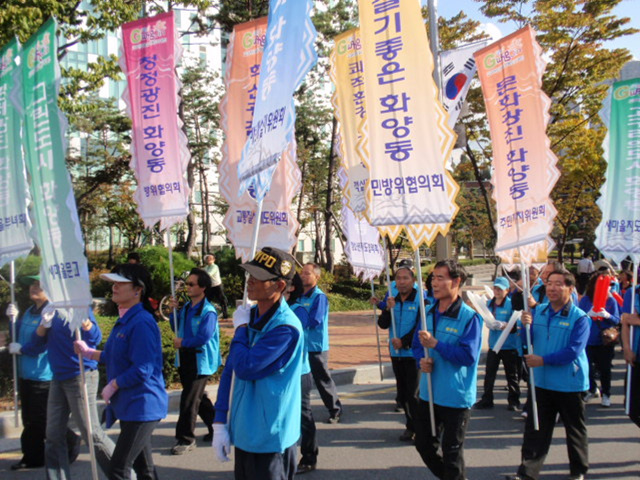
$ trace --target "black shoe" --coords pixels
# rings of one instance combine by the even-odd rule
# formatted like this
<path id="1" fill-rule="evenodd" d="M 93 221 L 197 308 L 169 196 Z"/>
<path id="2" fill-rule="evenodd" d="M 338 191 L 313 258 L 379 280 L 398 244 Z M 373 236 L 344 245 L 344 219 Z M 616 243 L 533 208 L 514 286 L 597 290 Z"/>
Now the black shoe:
<path id="1" fill-rule="evenodd" d="M 517 405 L 513 404 L 514 405 L 510 405 L 506 408 L 510 411 L 517 412 L 521 411 L 521 405 Z"/>
<path id="2" fill-rule="evenodd" d="M 174 445 L 171 450 L 171 454 L 176 455 L 181 455 L 185 454 L 189 452 L 195 448 L 195 441 L 191 443 L 188 443 L 180 441 Z"/>
<path id="3" fill-rule="evenodd" d="M 297 467 L 296 474 L 303 474 L 316 470 L 316 465 L 314 464 L 309 464 L 299 463 Z"/>
<path id="4" fill-rule="evenodd" d="M 494 406 L 493 402 L 486 401 L 482 400 L 481 400 L 474 404 L 473 408 L 476 409 L 482 410 L 483 409 L 492 409 Z"/>
<path id="5" fill-rule="evenodd" d="M 11 465 L 10 469 L 14 471 L 30 469 L 43 467 L 45 465 L 36 465 L 28 464 L 22 461 L 19 462 Z"/>
<path id="6" fill-rule="evenodd" d="M 328 424 L 336 424 L 340 422 L 342 414 L 342 410 L 338 412 L 330 415 L 330 416 L 326 422 Z"/>
<path id="7" fill-rule="evenodd" d="M 408 429 L 404 429 L 406 430 L 399 436 L 399 440 L 405 442 L 409 442 L 413 440 L 415 435 L 414 432 Z"/>
<path id="8" fill-rule="evenodd" d="M 204 435 L 203 440 L 203 441 L 207 443 L 211 443 L 213 439 L 213 431 L 210 431 L 208 434 Z"/>

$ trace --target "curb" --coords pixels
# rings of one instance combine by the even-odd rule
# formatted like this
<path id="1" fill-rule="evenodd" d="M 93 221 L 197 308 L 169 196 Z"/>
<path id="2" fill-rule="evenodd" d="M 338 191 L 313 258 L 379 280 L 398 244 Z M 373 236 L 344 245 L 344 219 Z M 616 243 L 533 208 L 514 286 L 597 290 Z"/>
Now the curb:
<path id="1" fill-rule="evenodd" d="M 331 370 L 331 374 L 336 385 L 344 385 L 374 383 L 380 381 L 380 371 L 378 363 L 371 365 L 366 365 L 350 368 Z M 22 425 L 16 428 L 14 424 L 14 411 L 0 412 L 0 452 L 19 448 L 19 442 L 16 443 L 19 438 L 22 431 Z M 181 390 L 173 390 L 168 392 L 169 398 L 168 413 L 177 413 L 179 409 Z M 393 372 L 390 363 L 382 363 L 384 379 L 393 378 Z M 206 392 L 210 398 L 215 400 L 217 395 L 218 385 L 207 385 Z M 99 418 L 105 406 L 103 399 L 99 399 L 97 403 Z"/>

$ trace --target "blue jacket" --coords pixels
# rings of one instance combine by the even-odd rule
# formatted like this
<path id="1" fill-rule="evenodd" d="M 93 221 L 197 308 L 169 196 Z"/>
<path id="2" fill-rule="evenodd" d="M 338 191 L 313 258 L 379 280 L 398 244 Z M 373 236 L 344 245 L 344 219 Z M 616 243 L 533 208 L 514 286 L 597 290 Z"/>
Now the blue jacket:
<path id="1" fill-rule="evenodd" d="M 161 335 L 157 324 L 152 315 L 143 308 L 142 304 L 138 303 L 132 307 L 116 322 L 101 354 L 100 361 L 106 365 L 107 379 L 108 383 L 115 378 L 119 388 L 111 399 L 110 408 L 117 419 L 127 421 L 147 422 L 160 420 L 167 415 L 168 401 L 162 370 L 163 364 Z"/>
<path id="2" fill-rule="evenodd" d="M 430 356 L 434 359 L 434 369 L 431 375 L 434 398 L 434 404 L 455 408 L 469 408 L 476 402 L 477 378 L 477 368 L 481 346 L 482 324 L 481 317 L 458 297 L 445 312 L 440 313 L 438 309 L 439 301 L 430 306 L 426 314 L 428 330 L 433 333 L 438 342 L 435 349 L 429 349 Z M 426 373 L 421 373 L 419 397 L 426 402 L 430 401 L 428 391 Z M 424 350 L 419 340 L 418 328 L 413 341 L 413 352 L 417 361 L 424 357 Z"/>
<path id="3" fill-rule="evenodd" d="M 75 335 L 56 311 L 51 328 L 47 329 L 45 336 L 41 337 L 34 333 L 32 340 L 34 352 L 43 352 L 46 348 L 54 380 L 59 381 L 64 381 L 80 375 L 79 360 L 73 345 Z M 102 334 L 96 322 L 94 315 L 90 311 L 89 318 L 92 324 L 92 328 L 86 331 L 80 327 L 81 337 L 90 348 L 96 348 L 102 339 Z M 84 359 L 84 370 L 96 370 L 98 361 Z"/>
<path id="4" fill-rule="evenodd" d="M 554 312 L 549 303 L 534 308 L 531 336 L 534 355 L 543 356 L 544 365 L 534 369 L 536 386 L 545 389 L 563 392 L 580 392 L 589 389 L 589 368 L 585 349 L 589 335 L 589 317 L 570 301 L 558 312 Z"/>
<path id="5" fill-rule="evenodd" d="M 301 375 L 309 374 L 311 371 L 309 360 L 308 345 L 306 339 L 307 327 L 309 319 L 308 313 L 306 309 L 300 304 L 295 303 L 289 307 L 296 315 L 300 321 L 302 326 L 305 338 L 303 342 L 304 347 L 303 358 L 303 362 L 302 366 Z"/>
<path id="6" fill-rule="evenodd" d="M 329 305 L 327 297 L 318 286 L 316 286 L 304 294 L 297 300 L 296 304 L 301 306 L 307 311 L 309 319 L 305 331 L 305 341 L 308 352 L 321 352 L 329 350 Z"/>
<path id="7" fill-rule="evenodd" d="M 243 450 L 254 453 L 282 453 L 297 442 L 301 433 L 301 384 L 300 380 L 304 349 L 302 325 L 285 301 L 280 301 L 258 318 L 257 306 L 253 308 L 249 326 L 237 329 L 230 350 L 229 358 L 220 384 L 216 409 L 216 422 L 223 420 L 228 408 L 231 368 L 235 374 L 235 378 L 230 417 L 230 433 L 232 443 Z"/>
<path id="8" fill-rule="evenodd" d="M 494 298 L 488 300 L 487 305 L 489 309 L 493 314 L 496 320 L 507 323 L 510 320 L 513 310 L 510 297 L 506 297 L 502 305 L 500 306 L 496 306 Z M 512 332 L 507 338 L 502 346 L 501 350 L 518 350 L 520 346 L 519 336 L 517 332 Z M 492 349 L 503 332 L 502 330 L 490 330 L 489 335 L 489 348 Z"/>
<path id="9" fill-rule="evenodd" d="M 196 355 L 197 371 L 198 375 L 212 375 L 216 373 L 222 362 L 219 346 L 219 334 L 216 309 L 205 297 L 201 302 L 192 308 L 190 302 L 185 305 L 180 311 L 177 337 L 182 338 L 182 348 L 192 348 L 196 350 Z M 176 366 L 178 366 L 178 356 L 176 356 Z M 185 329 L 185 324 L 190 327 Z"/>
<path id="10" fill-rule="evenodd" d="M 637 359 L 640 359 L 640 327 L 635 326 L 633 329 L 633 337 L 631 340 L 631 347 L 636 354 Z M 622 311 L 624 313 L 631 313 L 632 297 L 633 290 L 630 286 L 627 290 L 624 295 Z M 635 304 L 634 313 L 640 314 L 640 285 L 636 287 Z"/>
<path id="11" fill-rule="evenodd" d="M 401 299 L 400 293 L 395 296 L 396 303 L 394 307 L 395 332 L 393 330 L 391 322 L 391 311 L 385 310 L 378 319 L 378 324 L 380 328 L 389 330 L 389 343 L 390 355 L 393 357 L 412 357 L 413 353 L 411 349 L 413 339 L 415 331 L 420 319 L 419 302 L 417 299 L 419 293 L 414 288 L 404 302 Z M 402 348 L 397 350 L 392 347 L 391 341 L 395 333 L 395 337 L 402 340 Z"/>
<path id="12" fill-rule="evenodd" d="M 23 379 L 44 382 L 52 380 L 53 375 L 48 358 L 48 352 L 38 348 L 37 341 L 32 343 L 32 339 L 41 321 L 41 312 L 46 303 L 39 308 L 34 305 L 27 309 L 23 315 L 16 322 L 16 341 L 22 345 L 22 355 L 17 356 L 18 362 L 18 376 Z"/>
<path id="13" fill-rule="evenodd" d="M 620 315 L 618 303 L 611 295 L 609 295 L 605 305 L 605 310 L 612 316 L 608 319 L 604 319 L 596 321 L 589 317 L 590 325 L 590 333 L 587 345 L 593 346 L 602 345 L 601 331 L 610 327 L 618 325 L 620 322 Z M 586 295 L 582 297 L 579 303 L 579 308 L 585 312 L 589 312 L 593 306 L 591 299 Z"/>

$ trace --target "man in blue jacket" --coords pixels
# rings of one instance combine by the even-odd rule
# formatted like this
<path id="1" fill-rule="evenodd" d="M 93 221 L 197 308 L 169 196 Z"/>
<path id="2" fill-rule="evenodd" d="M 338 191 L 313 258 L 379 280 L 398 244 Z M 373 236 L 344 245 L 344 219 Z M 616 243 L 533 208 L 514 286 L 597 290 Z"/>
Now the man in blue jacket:
<path id="1" fill-rule="evenodd" d="M 420 381 L 419 398 L 414 421 L 416 427 L 415 446 L 427 466 L 436 477 L 446 480 L 466 480 L 463 445 L 470 416 L 470 409 L 476 399 L 477 368 L 481 344 L 482 324 L 481 317 L 463 302 L 459 292 L 466 278 L 465 270 L 455 261 L 445 260 L 437 263 L 433 271 L 432 285 L 435 302 L 426 312 L 427 330 L 418 330 L 413 341 L 413 352 L 422 373 Z M 433 403 L 435 414 L 435 436 L 432 435 L 429 402 Z M 433 398 L 429 395 L 426 373 L 431 373 Z M 429 349 L 429 358 L 425 358 L 424 349 Z"/>
<path id="2" fill-rule="evenodd" d="M 537 480 L 551 444 L 557 414 L 561 418 L 565 427 L 570 467 L 569 480 L 583 480 L 588 468 L 588 444 L 583 395 L 589 386 L 587 357 L 585 352 L 590 330 L 590 321 L 586 314 L 571 302 L 571 294 L 575 286 L 575 280 L 572 274 L 565 270 L 555 270 L 548 275 L 545 285 L 549 303 L 536 307 L 533 314 L 524 311 L 521 319 L 523 326 L 530 325 L 533 351 L 524 357 L 529 368 L 534 368 L 539 426 L 539 430 L 534 430 L 533 415 L 529 415 L 526 422 L 523 443 L 521 451 L 522 459 L 517 475 L 507 478 L 511 480 Z"/>
<path id="3" fill-rule="evenodd" d="M 418 380 L 418 371 L 411 348 L 414 334 L 420 318 L 418 291 L 414 288 L 415 278 L 414 272 L 408 267 L 403 267 L 396 270 L 395 280 L 398 294 L 387 299 L 385 309 L 378 319 L 378 325 L 383 329 L 389 329 L 389 347 L 393 370 L 396 378 L 397 402 L 405 410 L 405 430 L 400 437 L 400 441 L 412 441 L 414 436 L 413 413 L 415 409 Z"/>
<path id="4" fill-rule="evenodd" d="M 210 376 L 216 373 L 221 363 L 219 348 L 219 334 L 216 310 L 205 296 L 206 291 L 212 287 L 212 279 L 205 270 L 193 268 L 186 280 L 186 291 L 191 300 L 179 311 L 177 336 L 174 340 L 174 346 L 179 352 L 179 365 L 178 369 L 183 390 L 181 394 L 179 417 L 176 426 L 175 438 L 177 442 L 170 452 L 175 455 L 182 455 L 192 450 L 195 446 L 195 427 L 198 414 L 204 420 L 209 432 L 203 439 L 211 443 L 213 430 L 214 409 L 210 399 L 204 392 Z"/>
<path id="5" fill-rule="evenodd" d="M 520 342 L 515 325 L 498 353 L 493 350 L 513 312 L 511 300 L 508 296 L 509 282 L 506 277 L 497 277 L 494 283 L 494 297 L 488 301 L 488 307 L 499 324 L 490 329 L 489 338 L 489 349 L 487 353 L 483 395 L 480 401 L 473 406 L 477 409 L 488 409 L 494 407 L 494 399 L 493 392 L 496 376 L 500 362 L 503 362 L 508 389 L 508 410 L 517 412 L 520 408 L 520 389 L 518 383 L 519 346 Z"/>
<path id="6" fill-rule="evenodd" d="M 321 270 L 319 265 L 312 263 L 306 263 L 300 273 L 304 291 L 303 295 L 298 299 L 298 304 L 302 305 L 307 311 L 309 320 L 305 328 L 305 338 L 312 375 L 321 398 L 329 413 L 327 423 L 334 424 L 339 422 L 342 414 L 342 405 L 338 396 L 335 384 L 330 374 L 328 366 L 329 334 L 329 304 L 327 296 L 317 285 L 321 275 Z"/>
<path id="7" fill-rule="evenodd" d="M 218 391 L 214 428 L 213 446 L 219 460 L 227 462 L 231 443 L 235 445 L 235 462 L 234 471 L 236 480 L 292 480 L 296 472 L 296 450 L 301 431 L 301 375 L 304 351 L 302 326 L 298 318 L 282 297 L 295 272 L 295 260 L 290 254 L 278 249 L 264 246 L 250 262 L 240 265 L 249 275 L 247 290 L 249 299 L 258 304 L 251 308 L 239 308 L 233 316 L 236 329 Z M 232 402 L 229 406 L 232 380 L 234 375 Z"/>

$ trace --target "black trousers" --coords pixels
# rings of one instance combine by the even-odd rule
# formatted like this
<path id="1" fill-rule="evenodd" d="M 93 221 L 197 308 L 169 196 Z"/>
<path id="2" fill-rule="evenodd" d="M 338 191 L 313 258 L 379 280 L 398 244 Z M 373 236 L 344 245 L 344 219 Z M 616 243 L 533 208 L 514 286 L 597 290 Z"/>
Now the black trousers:
<path id="1" fill-rule="evenodd" d="M 551 444 L 557 414 L 559 413 L 565 428 L 567 447 L 571 475 L 587 474 L 588 466 L 588 446 L 587 429 L 585 421 L 585 405 L 583 401 L 583 392 L 560 392 L 536 387 L 536 395 L 539 423 L 539 431 L 534 430 L 533 415 L 529 414 L 526 421 L 523 444 L 521 450 L 522 460 L 517 474 L 527 479 L 538 479 L 542 467 Z"/>
<path id="2" fill-rule="evenodd" d="M 444 480 L 465 480 L 465 467 L 463 446 L 470 415 L 470 410 L 466 408 L 451 408 L 434 404 L 436 427 L 436 437 L 432 436 L 428 402 L 418 399 L 414 417 L 415 423 L 415 445 L 416 449 L 431 472 L 438 478 Z M 437 451 L 442 448 L 442 455 Z"/>
<path id="3" fill-rule="evenodd" d="M 214 298 L 216 302 L 220 304 L 222 310 L 222 314 L 224 318 L 228 318 L 228 301 L 226 296 L 224 290 L 223 284 L 219 284 L 221 285 L 211 287 Z"/>
<path id="4" fill-rule="evenodd" d="M 629 418 L 640 428 L 640 362 L 635 362 L 631 370 L 631 383 L 629 403 L 630 407 Z M 625 392 L 627 392 L 626 381 L 627 377 L 626 370 L 625 371 Z"/>
<path id="5" fill-rule="evenodd" d="M 283 452 L 271 453 L 254 453 L 248 452 L 236 447 L 234 451 L 235 458 L 234 471 L 234 480 L 293 480 L 296 472 L 296 455 L 297 445 L 294 444 Z"/>
<path id="6" fill-rule="evenodd" d="M 18 389 L 21 405 L 21 417 L 23 425 L 23 430 L 20 437 L 23 456 L 21 462 L 33 467 L 39 467 L 44 466 L 45 462 L 44 452 L 45 448 L 46 422 L 47 404 L 50 385 L 50 381 L 37 381 L 18 378 Z M 81 442 L 81 438 L 70 429 L 67 429 L 67 440 L 70 460 L 77 457 Z"/>
<path id="7" fill-rule="evenodd" d="M 132 468 L 135 472 L 138 480 L 157 480 L 158 476 L 153 463 L 151 441 L 152 433 L 159 421 L 141 422 L 120 421 L 121 432 L 116 443 L 114 451 L 111 459 L 109 475 L 109 480 L 130 480 L 131 476 L 130 472 Z"/>
<path id="8" fill-rule="evenodd" d="M 589 380 L 590 384 L 589 391 L 595 393 L 597 386 L 595 376 L 596 368 L 600 373 L 600 381 L 602 394 L 609 396 L 611 395 L 611 382 L 612 362 L 615 354 L 614 345 L 588 345 L 586 351 L 589 363 Z"/>
<path id="9" fill-rule="evenodd" d="M 520 406 L 520 389 L 518 381 L 518 365 L 520 361 L 517 350 L 502 350 L 497 353 L 490 349 L 487 354 L 484 384 L 484 392 L 482 398 L 483 402 L 493 403 L 494 399 L 493 391 L 496 377 L 500 362 L 502 361 L 508 386 L 508 405 Z"/>
<path id="10" fill-rule="evenodd" d="M 322 352 L 309 352 L 309 360 L 312 374 L 315 384 L 323 402 L 328 411 L 331 416 L 340 415 L 342 410 L 342 405 L 338 396 L 335 384 L 330 374 L 328 366 L 328 351 Z"/>
<path id="11" fill-rule="evenodd" d="M 175 437 L 179 442 L 192 443 L 195 441 L 195 429 L 197 417 L 199 415 L 207 427 L 211 430 L 215 413 L 213 405 L 209 398 L 205 393 L 205 389 L 210 376 L 206 375 L 198 375 L 195 356 L 195 352 L 184 351 L 180 350 L 180 360 L 179 375 L 183 389 L 181 395 L 179 417 L 176 426 L 176 432 Z"/>
<path id="12" fill-rule="evenodd" d="M 397 394 L 396 399 L 397 403 L 403 407 L 405 412 L 405 425 L 408 430 L 415 432 L 413 418 L 413 414 L 417 405 L 417 392 L 420 374 L 417 367 L 414 357 L 395 357 L 391 356 L 392 366 L 396 381 Z"/>
<path id="13" fill-rule="evenodd" d="M 301 437 L 300 442 L 301 458 L 300 463 L 308 465 L 316 465 L 318 453 L 318 446 L 315 421 L 314 421 L 311 404 L 312 375 L 309 373 L 301 376 L 302 407 L 301 416 Z"/>

